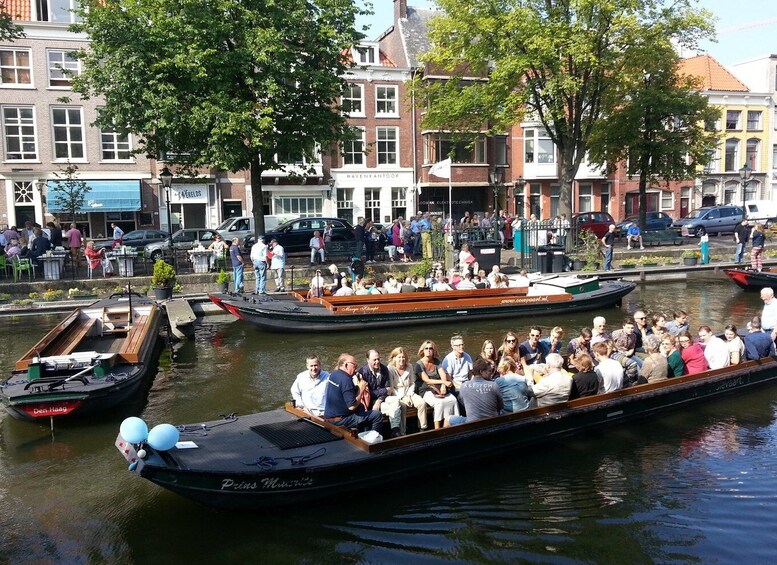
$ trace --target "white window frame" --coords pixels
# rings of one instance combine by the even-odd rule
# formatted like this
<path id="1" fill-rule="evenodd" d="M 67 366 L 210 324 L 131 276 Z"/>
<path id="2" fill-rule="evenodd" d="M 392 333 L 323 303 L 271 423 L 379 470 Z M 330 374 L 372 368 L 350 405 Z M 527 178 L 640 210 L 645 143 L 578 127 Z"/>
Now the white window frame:
<path id="1" fill-rule="evenodd" d="M 773 170 L 777 170 L 777 144 L 772 145 L 772 165 L 771 165 Z"/>
<path id="2" fill-rule="evenodd" d="M 377 49 L 375 45 L 360 45 L 353 48 L 353 57 L 356 63 L 360 65 L 372 65 L 376 64 L 377 57 L 376 54 Z"/>
<path id="3" fill-rule="evenodd" d="M 376 223 L 381 223 L 381 187 L 364 187 L 364 217 L 369 218 Z"/>
<path id="4" fill-rule="evenodd" d="M 50 111 L 52 148 L 52 157 L 54 162 L 74 161 L 75 162 L 86 162 L 86 152 L 84 118 L 83 107 L 67 106 L 52 106 Z M 66 119 L 66 123 L 57 123 L 55 119 L 55 114 L 64 110 Z M 77 110 L 80 122 L 76 124 L 70 122 L 72 110 Z M 57 148 L 64 145 L 67 147 L 67 156 L 58 156 L 57 152 Z M 63 128 L 66 140 L 57 140 L 57 130 Z M 81 147 L 82 156 L 74 156 L 74 148 L 80 145 Z M 80 129 L 80 140 L 73 140 L 73 133 Z"/>
<path id="5" fill-rule="evenodd" d="M 79 0 L 42 0 L 42 2 L 46 4 L 45 8 L 46 14 L 37 13 L 37 21 L 46 21 L 54 23 L 74 23 L 80 21 L 77 15 L 73 10 L 77 9 L 80 3 Z M 61 4 L 60 17 L 51 18 L 52 10 L 51 5 L 54 2 Z M 65 9 L 65 4 L 67 4 L 67 8 Z M 37 4 L 40 5 L 41 1 Z"/>
<path id="6" fill-rule="evenodd" d="M 740 168 L 739 161 L 739 152 L 741 140 L 737 138 L 729 138 L 724 141 L 724 172 L 736 172 Z M 731 159 L 729 159 L 729 155 L 728 148 L 729 142 L 736 142 L 735 150 Z"/>
<path id="7" fill-rule="evenodd" d="M 278 215 L 291 215 L 299 217 L 319 217 L 323 215 L 323 196 L 309 196 L 273 195 L 273 214 Z"/>
<path id="8" fill-rule="evenodd" d="M 745 141 L 745 161 L 751 168 L 754 172 L 758 172 L 759 169 L 761 141 L 757 138 L 750 138 Z"/>
<path id="9" fill-rule="evenodd" d="M 130 162 L 134 161 L 132 150 L 132 135 L 128 134 L 121 139 L 120 134 L 114 130 L 100 130 L 100 162 Z M 104 157 L 106 152 L 111 152 L 115 157 L 109 158 Z M 126 151 L 127 157 L 119 156 Z M 121 145 L 126 145 L 126 148 L 122 148 Z"/>
<path id="10" fill-rule="evenodd" d="M 726 131 L 737 131 L 741 129 L 742 110 L 726 110 L 726 118 L 725 127 Z M 736 119 L 733 123 L 730 119 L 730 117 L 734 117 L 736 114 Z"/>
<path id="11" fill-rule="evenodd" d="M 33 83 L 32 54 L 30 49 L 10 47 L 1 47 L 0 53 L 5 53 L 7 52 L 12 54 L 13 63 L 4 65 L 0 56 L 0 87 L 5 88 L 33 88 Z M 27 58 L 27 66 L 20 64 L 18 59 L 20 54 L 26 54 Z M 9 73 L 13 73 L 14 82 L 6 82 L 5 78 Z M 20 75 L 26 75 L 29 80 L 29 82 L 19 82 Z"/>
<path id="12" fill-rule="evenodd" d="M 353 127 L 353 129 L 361 133 L 357 140 L 343 142 L 342 150 L 343 152 L 343 167 L 363 167 L 365 164 L 365 139 L 366 131 L 364 127 L 357 127 Z M 352 162 L 348 162 L 349 158 Z"/>
<path id="13" fill-rule="evenodd" d="M 398 117 L 398 89 L 397 85 L 375 85 L 375 115 L 378 117 Z M 385 105 L 383 109 L 381 109 L 381 105 Z"/>
<path id="14" fill-rule="evenodd" d="M 747 110 L 747 130 L 752 131 L 761 131 L 763 128 L 762 124 L 762 120 L 763 112 L 759 110 Z M 756 119 L 751 119 L 751 116 L 755 118 Z"/>
<path id="15" fill-rule="evenodd" d="M 48 81 L 49 88 L 54 89 L 71 89 L 71 74 L 77 76 L 81 74 L 81 60 L 72 57 L 72 51 L 61 49 L 47 49 Z M 61 57 L 61 61 L 52 61 L 52 55 Z M 62 84 L 52 84 L 56 81 Z"/>
<path id="16" fill-rule="evenodd" d="M 391 187 L 391 204 L 392 220 L 405 215 L 407 208 L 407 189 L 404 187 Z M 400 209 L 402 213 L 398 213 Z"/>
<path id="17" fill-rule="evenodd" d="M 378 126 L 376 129 L 376 158 L 378 167 L 395 166 L 399 165 L 399 131 L 397 127 Z M 393 150 L 390 148 L 393 144 Z"/>
<path id="18" fill-rule="evenodd" d="M 342 96 L 342 105 L 345 106 L 346 101 L 350 102 L 350 108 L 353 109 L 354 102 L 358 100 L 359 110 L 354 111 L 352 110 L 345 112 L 349 117 L 365 117 L 365 108 L 364 91 L 365 93 L 364 85 L 359 83 L 348 83 L 348 91 Z M 353 95 L 353 90 L 358 88 L 359 94 L 358 98 Z"/>
<path id="19" fill-rule="evenodd" d="M 0 108 L 2 111 L 2 125 L 5 160 L 13 162 L 35 162 L 39 161 L 39 152 L 37 136 L 36 117 L 35 106 L 19 106 L 5 105 Z M 9 137 L 18 138 L 19 144 L 19 151 L 15 152 L 10 152 L 8 143 Z M 34 156 L 24 149 L 25 143 L 29 144 L 31 141 L 34 146 Z M 21 118 L 20 114 L 22 110 L 30 110 L 32 114 L 30 118 Z M 6 114 L 7 110 L 16 110 L 16 117 L 10 120 Z M 9 136 L 9 128 L 15 129 L 19 132 Z M 30 134 L 23 131 L 26 128 L 32 128 L 32 135 L 30 140 Z M 12 157 L 12 155 L 18 155 L 18 157 Z"/>
<path id="20" fill-rule="evenodd" d="M 660 211 L 674 211 L 674 193 L 670 190 L 661 190 L 660 200 L 659 198 Z"/>
<path id="21" fill-rule="evenodd" d="M 578 188 L 578 208 L 577 212 L 581 213 L 594 211 L 593 208 L 593 183 L 579 183 Z"/>

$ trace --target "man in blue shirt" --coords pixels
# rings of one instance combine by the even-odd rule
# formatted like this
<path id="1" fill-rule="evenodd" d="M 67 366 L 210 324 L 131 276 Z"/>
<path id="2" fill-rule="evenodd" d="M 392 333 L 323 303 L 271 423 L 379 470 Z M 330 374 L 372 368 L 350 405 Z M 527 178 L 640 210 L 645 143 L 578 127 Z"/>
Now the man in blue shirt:
<path id="1" fill-rule="evenodd" d="M 417 216 L 411 217 L 410 229 L 413 233 L 414 238 L 414 242 L 413 255 L 418 255 L 420 251 L 421 247 L 421 219 L 423 218 L 423 214 L 420 212 L 418 212 Z"/>
<path id="2" fill-rule="evenodd" d="M 327 382 L 324 418 L 335 425 L 350 428 L 368 428 L 374 431 L 380 432 L 382 427 L 382 415 L 380 411 L 368 410 L 360 402 L 359 397 L 364 390 L 368 388 L 368 383 L 362 379 L 358 380 L 358 385 L 354 385 L 353 377 L 356 372 L 358 364 L 352 355 L 343 353 L 338 360 L 338 368 L 329 375 Z"/>
<path id="3" fill-rule="evenodd" d="M 632 243 L 632 239 L 635 243 L 636 248 L 636 242 L 639 241 L 640 249 L 644 249 L 641 233 L 639 226 L 636 222 L 632 222 L 629 226 L 627 232 L 627 249 L 631 249 Z"/>
<path id="4" fill-rule="evenodd" d="M 775 355 L 775 345 L 771 334 L 763 332 L 761 327 L 762 323 L 760 317 L 755 316 L 748 325 L 749 332 L 744 338 L 744 342 L 747 360 L 756 360 Z"/>
<path id="5" fill-rule="evenodd" d="M 427 212 L 419 219 L 418 223 L 421 233 L 422 253 L 424 258 L 432 258 L 431 241 L 431 233 L 432 225 L 429 212 Z"/>
<path id="6" fill-rule="evenodd" d="M 234 279 L 234 288 L 235 292 L 242 293 L 244 288 L 243 282 L 244 260 L 241 254 L 239 243 L 239 238 L 235 237 L 232 241 L 229 251 L 231 261 L 233 269 Z"/>

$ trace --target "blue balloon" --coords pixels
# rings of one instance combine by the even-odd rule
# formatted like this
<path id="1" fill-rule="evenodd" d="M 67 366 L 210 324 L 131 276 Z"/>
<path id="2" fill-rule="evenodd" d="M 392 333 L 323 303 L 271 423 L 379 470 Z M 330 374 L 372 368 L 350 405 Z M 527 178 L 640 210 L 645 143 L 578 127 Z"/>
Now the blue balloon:
<path id="1" fill-rule="evenodd" d="M 179 440 L 179 432 L 177 428 L 170 424 L 159 424 L 150 430 L 148 434 L 147 443 L 156 450 L 161 451 L 166 451 L 172 448 Z"/>
<path id="2" fill-rule="evenodd" d="M 141 418 L 135 417 L 129 417 L 122 422 L 120 428 L 120 435 L 128 442 L 135 444 L 145 441 L 149 434 L 148 426 Z"/>

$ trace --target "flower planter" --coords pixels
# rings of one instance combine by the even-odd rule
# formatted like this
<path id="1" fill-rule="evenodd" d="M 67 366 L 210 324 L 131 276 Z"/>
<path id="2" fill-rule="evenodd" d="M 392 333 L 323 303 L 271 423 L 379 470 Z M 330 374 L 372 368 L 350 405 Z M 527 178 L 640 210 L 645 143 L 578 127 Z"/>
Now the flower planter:
<path id="1" fill-rule="evenodd" d="M 697 265 L 698 259 L 699 258 L 693 257 L 684 257 L 683 260 L 683 265 L 686 266 L 693 266 Z"/>
<path id="2" fill-rule="evenodd" d="M 585 265 L 585 262 L 581 260 L 575 259 L 572 263 L 572 269 L 576 271 L 579 271 L 583 269 Z"/>
<path id="3" fill-rule="evenodd" d="M 162 288 L 156 287 L 154 288 L 155 300 L 167 300 L 172 299 L 173 293 L 173 287 L 166 287 Z"/>
<path id="4" fill-rule="evenodd" d="M 220 283 L 219 285 L 219 289 L 221 293 L 228 293 L 229 283 L 227 282 L 224 283 Z"/>
<path id="5" fill-rule="evenodd" d="M 648 262 L 640 264 L 643 267 L 654 267 L 658 266 L 658 263 L 656 262 Z"/>
<path id="6" fill-rule="evenodd" d="M 69 295 L 69 298 L 73 300 L 80 300 L 97 299 L 99 295 L 95 294 L 82 294 L 78 295 Z"/>

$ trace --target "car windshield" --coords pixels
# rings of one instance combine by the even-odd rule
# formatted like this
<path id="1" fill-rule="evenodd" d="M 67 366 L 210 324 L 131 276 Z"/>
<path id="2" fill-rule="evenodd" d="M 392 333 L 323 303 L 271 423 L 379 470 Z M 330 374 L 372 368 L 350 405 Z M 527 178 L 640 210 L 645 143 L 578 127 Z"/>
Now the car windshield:
<path id="1" fill-rule="evenodd" d="M 225 230 L 234 222 L 234 218 L 230 218 L 221 223 L 216 229 L 217 230 Z"/>
<path id="2" fill-rule="evenodd" d="M 697 219 L 701 217 L 706 211 L 707 210 L 701 209 L 697 209 L 699 210 L 695 210 L 687 215 L 684 219 Z"/>

